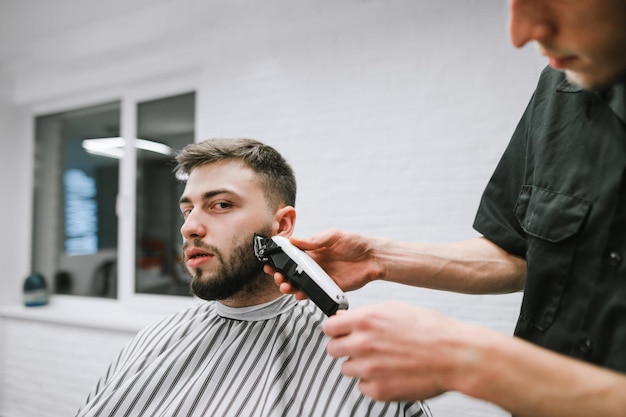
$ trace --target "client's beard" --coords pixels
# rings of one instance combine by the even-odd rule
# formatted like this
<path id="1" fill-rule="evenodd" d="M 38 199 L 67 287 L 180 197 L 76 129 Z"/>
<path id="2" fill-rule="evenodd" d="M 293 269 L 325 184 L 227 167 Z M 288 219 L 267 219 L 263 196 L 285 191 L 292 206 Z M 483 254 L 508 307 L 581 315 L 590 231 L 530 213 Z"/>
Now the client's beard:
<path id="1" fill-rule="evenodd" d="M 219 263 L 218 269 L 212 274 L 206 273 L 200 267 L 189 271 L 192 277 L 190 284 L 191 292 L 200 298 L 207 300 L 223 300 L 236 296 L 252 295 L 267 284 L 268 277 L 263 271 L 263 264 L 255 257 L 253 249 L 253 233 L 251 235 L 233 248 L 232 254 L 229 259 L 225 259 L 221 252 L 215 247 L 203 244 L 199 239 L 185 244 L 205 249 L 214 254 Z M 270 235 L 266 232 L 261 234 Z"/>

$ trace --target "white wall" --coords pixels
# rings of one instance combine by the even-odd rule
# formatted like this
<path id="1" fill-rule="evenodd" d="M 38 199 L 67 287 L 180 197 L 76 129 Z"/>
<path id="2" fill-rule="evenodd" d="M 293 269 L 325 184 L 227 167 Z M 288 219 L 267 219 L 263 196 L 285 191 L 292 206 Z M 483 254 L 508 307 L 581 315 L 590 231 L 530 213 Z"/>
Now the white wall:
<path id="1" fill-rule="evenodd" d="M 2 233 L 0 240 L 0 265 L 2 269 L 0 276 L 0 303 L 17 302 L 19 293 L 19 281 L 13 278 L 24 274 L 23 261 L 19 248 L 23 248 L 28 243 L 30 236 L 26 236 L 27 231 L 22 228 L 28 218 L 25 203 L 23 196 L 29 191 L 22 176 L 31 166 L 24 158 L 27 139 L 19 136 L 17 122 L 18 111 L 13 107 L 11 100 L 11 82 L 8 76 L 0 69 L 0 142 L 4 149 L 0 154 L 0 191 L 3 196 L 3 201 L 12 201 L 12 203 L 0 204 L 0 229 Z"/>
<path id="2" fill-rule="evenodd" d="M 0 376 L 4 385 L 0 393 L 0 415 L 4 417 L 73 416 L 94 386 L 96 381 L 104 374 L 107 365 L 133 334 L 123 331 L 114 331 L 27 320 L 3 318 L 0 328 L 0 344 L 5 345 L 5 351 L 0 362 L 2 369 Z"/>
<path id="3" fill-rule="evenodd" d="M 310 235 L 332 226 L 405 240 L 442 242 L 475 236 L 471 226 L 480 195 L 532 92 L 544 62 L 532 48 L 516 51 L 506 38 L 506 2 L 499 0 L 412 0 L 228 1 L 134 1 L 86 2 L 97 6 L 93 12 L 76 0 L 70 0 L 57 12 L 48 10 L 48 18 L 59 22 L 46 36 L 32 37 L 22 30 L 23 49 L 9 49 L 11 59 L 0 62 L 7 75 L 0 78 L 0 143 L 16 153 L 0 153 L 0 185 L 6 198 L 0 208 L 0 259 L 5 272 L 0 279 L 0 303 L 20 302 L 19 284 L 28 271 L 31 161 L 29 121 L 20 118 L 33 108 L 45 108 L 53 101 L 72 100 L 167 75 L 199 70 L 202 76 L 198 107 L 199 138 L 251 136 L 276 146 L 294 166 L 299 183 L 297 235 Z M 40 396 L 63 399 L 64 407 L 46 406 L 45 416 L 67 415 L 67 404 L 79 405 L 106 359 L 129 334 L 80 328 L 7 319 L 0 321 L 6 339 L 0 349 L 4 363 L 25 363 L 22 354 L 27 345 L 48 379 L 69 378 L 73 388 L 50 386 Z M 521 299 L 519 294 L 504 296 L 465 296 L 377 283 L 349 296 L 352 306 L 395 299 L 432 308 L 450 316 L 511 333 Z M 0 381 L 0 415 L 6 417 L 30 416 L 38 413 L 19 404 L 42 382 L 34 377 L 9 380 Z M 449 393 L 431 402 L 436 415 L 500 416 L 508 415 L 494 406 Z M 57 336 L 70 340 L 62 349 L 50 348 L 41 340 Z M 70 10 L 82 17 L 68 22 Z M 25 15 L 20 2 L 8 2 Z M 65 376 L 68 362 L 72 364 L 70 376 Z M 12 366 L 13 372 L 27 372 Z"/>

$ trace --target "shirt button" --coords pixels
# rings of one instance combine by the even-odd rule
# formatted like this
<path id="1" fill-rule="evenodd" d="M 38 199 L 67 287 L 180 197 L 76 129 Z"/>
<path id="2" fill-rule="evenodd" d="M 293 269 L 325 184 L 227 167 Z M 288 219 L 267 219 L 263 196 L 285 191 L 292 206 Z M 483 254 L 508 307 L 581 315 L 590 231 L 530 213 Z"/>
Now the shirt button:
<path id="1" fill-rule="evenodd" d="M 593 346 L 593 345 L 591 341 L 592 340 L 586 339 L 579 345 L 579 349 L 584 355 L 588 355 L 592 352 Z"/>
<path id="2" fill-rule="evenodd" d="M 622 257 L 618 252 L 612 251 L 609 255 L 609 265 L 613 267 L 618 267 L 621 263 L 623 258 Z"/>

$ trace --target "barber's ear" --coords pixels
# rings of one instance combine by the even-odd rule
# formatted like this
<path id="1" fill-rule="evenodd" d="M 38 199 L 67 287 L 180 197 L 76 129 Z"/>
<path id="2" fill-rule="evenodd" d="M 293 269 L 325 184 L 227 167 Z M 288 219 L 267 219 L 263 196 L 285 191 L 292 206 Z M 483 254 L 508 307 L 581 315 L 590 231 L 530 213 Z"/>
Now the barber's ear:
<path id="1" fill-rule="evenodd" d="M 292 206 L 285 206 L 277 211 L 274 217 L 274 235 L 280 235 L 289 238 L 293 233 L 295 227 L 296 213 L 296 209 Z"/>

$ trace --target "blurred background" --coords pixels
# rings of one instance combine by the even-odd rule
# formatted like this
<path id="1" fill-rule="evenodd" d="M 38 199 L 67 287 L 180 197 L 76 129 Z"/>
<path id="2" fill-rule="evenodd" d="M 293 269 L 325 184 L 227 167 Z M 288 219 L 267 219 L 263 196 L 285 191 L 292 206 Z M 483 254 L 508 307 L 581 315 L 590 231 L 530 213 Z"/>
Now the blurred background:
<path id="1" fill-rule="evenodd" d="M 113 356 L 140 327 L 195 301 L 187 295 L 187 277 L 180 267 L 180 218 L 176 204 L 182 185 L 172 175 L 172 153 L 191 142 L 214 137 L 251 137 L 275 146 L 293 165 L 298 181 L 296 234 L 303 237 L 333 227 L 409 241 L 442 242 L 475 237 L 471 226 L 480 196 L 530 97 L 545 62 L 532 47 L 516 50 L 510 44 L 506 32 L 507 2 L 500 0 L 263 0 L 107 0 L 1 0 L 0 11 L 0 185 L 3 196 L 0 219 L 0 417 L 73 416 Z M 352 307 L 394 299 L 431 308 L 444 314 L 512 334 L 522 295 L 466 296 L 376 282 L 348 296 Z M 508 416 L 495 406 L 450 392 L 429 402 L 437 416 Z M 23 307 L 23 282 L 34 271 L 44 276 L 50 301 L 43 307 Z"/>

